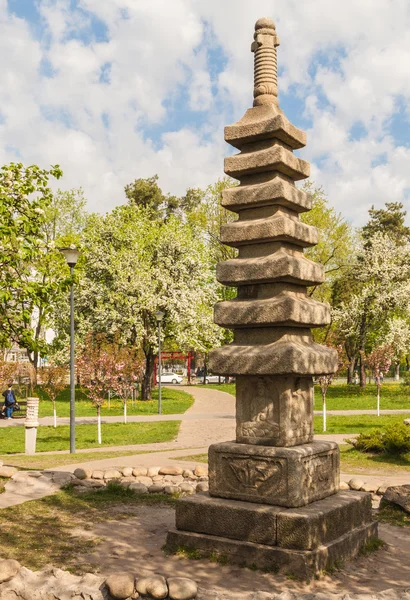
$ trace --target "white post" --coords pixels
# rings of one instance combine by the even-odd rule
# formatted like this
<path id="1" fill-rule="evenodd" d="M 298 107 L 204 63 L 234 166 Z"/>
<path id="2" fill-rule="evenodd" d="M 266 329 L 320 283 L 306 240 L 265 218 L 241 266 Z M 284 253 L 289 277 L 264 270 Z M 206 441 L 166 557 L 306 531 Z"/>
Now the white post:
<path id="1" fill-rule="evenodd" d="M 377 415 L 379 418 L 380 414 L 380 387 L 378 384 L 377 389 Z"/>
<path id="2" fill-rule="evenodd" d="M 326 404 L 326 396 L 323 400 L 323 432 L 326 432 L 327 423 Z"/>
<path id="3" fill-rule="evenodd" d="M 35 454 L 36 450 L 37 427 L 39 426 L 38 416 L 39 406 L 39 398 L 33 397 L 27 397 L 27 411 L 25 423 L 25 452 L 27 455 L 31 455 Z"/>
<path id="4" fill-rule="evenodd" d="M 53 410 L 54 424 L 54 428 L 58 427 L 57 426 L 57 420 L 56 407 L 54 404 Z"/>
<path id="5" fill-rule="evenodd" d="M 100 444 L 102 443 L 101 434 L 101 418 L 100 411 L 98 411 L 97 419 L 98 437 L 98 444 Z"/>

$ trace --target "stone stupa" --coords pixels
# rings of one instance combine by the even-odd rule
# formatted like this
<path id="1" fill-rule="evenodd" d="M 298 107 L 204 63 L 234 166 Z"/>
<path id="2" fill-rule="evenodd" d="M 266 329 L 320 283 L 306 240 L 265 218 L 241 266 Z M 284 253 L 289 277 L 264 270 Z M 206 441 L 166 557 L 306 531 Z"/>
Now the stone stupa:
<path id="1" fill-rule="evenodd" d="M 241 152 L 225 159 L 225 172 L 240 181 L 240 185 L 223 191 L 222 205 L 239 216 L 238 220 L 222 226 L 221 242 L 238 249 L 238 257 L 218 264 L 216 277 L 224 285 L 238 287 L 235 300 L 220 302 L 215 307 L 215 322 L 234 331 L 234 342 L 210 353 L 209 367 L 215 374 L 236 375 L 236 440 L 213 445 L 209 449 L 209 493 L 181 499 L 176 507 L 176 529 L 168 533 L 167 545 L 172 550 L 182 547 L 197 549 L 205 556 L 216 552 L 233 562 L 305 577 L 342 559 L 356 554 L 369 537 L 377 535 L 377 525 L 372 522 L 370 494 L 339 490 L 339 449 L 337 443 L 313 441 L 313 376 L 335 372 L 337 368 L 336 352 L 313 341 L 310 328 L 324 326 L 330 322 L 330 307 L 308 296 L 306 287 L 321 284 L 324 279 L 323 267 L 305 258 L 302 250 L 317 243 L 317 229 L 301 222 L 298 215 L 311 209 L 311 197 L 295 186 L 295 182 L 309 177 L 309 164 L 293 155 L 293 151 L 305 147 L 307 136 L 288 121 L 278 104 L 276 48 L 279 44 L 274 22 L 265 17 L 257 21 L 251 50 L 254 54 L 254 104 L 238 122 L 225 128 L 225 140 Z"/>

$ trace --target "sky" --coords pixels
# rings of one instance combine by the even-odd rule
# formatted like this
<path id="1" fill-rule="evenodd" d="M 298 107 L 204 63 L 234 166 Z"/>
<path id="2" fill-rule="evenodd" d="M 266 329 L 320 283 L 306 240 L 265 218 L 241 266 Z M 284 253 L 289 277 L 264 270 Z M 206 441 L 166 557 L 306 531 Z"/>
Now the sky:
<path id="1" fill-rule="evenodd" d="M 90 210 L 104 212 L 125 201 L 124 186 L 137 178 L 158 174 L 163 192 L 182 195 L 188 187 L 205 187 L 223 176 L 223 157 L 234 151 L 223 140 L 223 127 L 240 119 L 253 100 L 253 56 L 250 49 L 255 21 L 264 15 L 274 19 L 281 44 L 278 49 L 280 107 L 292 123 L 307 132 L 307 146 L 297 154 L 311 163 L 311 181 L 323 188 L 333 206 L 355 225 L 364 224 L 370 206 L 382 207 L 386 201 L 401 201 L 410 213 L 410 1 L 404 0 L 158 0 L 0 0 L 0 164 L 19 162 L 47 167 L 59 163 L 65 175 L 58 185 L 63 189 L 83 187 Z"/>

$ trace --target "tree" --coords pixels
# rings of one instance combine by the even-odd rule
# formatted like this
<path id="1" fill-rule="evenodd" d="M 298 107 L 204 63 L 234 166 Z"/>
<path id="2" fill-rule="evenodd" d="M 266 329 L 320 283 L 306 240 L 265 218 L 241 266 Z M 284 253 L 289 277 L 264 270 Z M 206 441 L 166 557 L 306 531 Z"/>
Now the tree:
<path id="1" fill-rule="evenodd" d="M 327 426 L 327 418 L 326 401 L 327 391 L 337 373 L 322 375 L 318 377 L 318 382 L 321 390 L 323 409 L 323 432 L 326 432 Z M 338 372 L 344 365 L 343 354 L 343 350 L 341 345 L 335 347 L 328 345 L 328 347 L 332 348 L 337 351 L 338 355 Z"/>
<path id="2" fill-rule="evenodd" d="M 68 246 L 71 244 L 79 245 L 81 240 L 81 234 L 87 224 L 88 214 L 86 208 L 86 200 L 82 188 L 62 191 L 60 188 L 52 197 L 49 204 L 45 210 L 45 219 L 42 228 L 47 243 L 54 243 L 55 245 Z"/>
<path id="3" fill-rule="evenodd" d="M 145 179 L 141 178 L 134 180 L 134 182 L 125 186 L 125 194 L 128 200 L 132 203 L 143 208 L 149 208 L 155 216 L 164 219 L 175 213 L 180 205 L 180 199 L 174 196 L 164 194 L 158 184 L 158 175 L 153 176 Z"/>
<path id="4" fill-rule="evenodd" d="M 139 352 L 134 349 L 128 348 L 120 348 L 116 357 L 116 363 L 115 376 L 112 384 L 112 388 L 122 400 L 124 409 L 124 423 L 127 423 L 127 401 L 132 396 L 136 383 L 142 378 L 144 365 Z"/>
<path id="5" fill-rule="evenodd" d="M 79 265 L 79 283 L 77 289 L 77 318 L 79 334 L 91 331 L 98 333 L 106 332 L 113 340 L 117 334 L 122 345 L 142 349 L 145 356 L 145 370 L 142 385 L 142 399 L 151 399 L 154 361 L 157 350 L 157 326 L 155 314 L 159 309 L 165 313 L 162 331 L 164 339 L 182 348 L 207 349 L 210 342 L 215 345 L 221 340 L 221 332 L 213 322 L 212 308 L 217 299 L 217 286 L 210 263 L 208 248 L 194 234 L 190 226 L 172 216 L 165 221 L 159 219 L 148 209 L 130 203 L 118 207 L 104 217 L 94 215 L 87 227 L 85 234 L 88 243 L 84 247 L 83 266 Z"/>
<path id="6" fill-rule="evenodd" d="M 318 229 L 318 244 L 305 250 L 305 254 L 308 258 L 324 267 L 326 278 L 322 285 L 311 287 L 308 294 L 324 302 L 331 302 L 332 288 L 336 280 L 341 277 L 350 264 L 351 258 L 357 248 L 357 243 L 352 226 L 343 216 L 330 206 L 327 198 L 322 187 L 315 187 L 313 182 L 307 181 L 301 189 L 312 196 L 312 210 L 301 214 L 301 221 Z"/>
<path id="7" fill-rule="evenodd" d="M 116 374 L 115 356 L 105 335 L 101 335 L 88 334 L 83 349 L 77 361 L 77 371 L 81 381 L 81 384 L 85 389 L 88 396 L 91 400 L 97 411 L 97 421 L 98 443 L 102 444 L 101 429 L 101 408 L 108 393 L 112 388 L 116 378 Z"/>
<path id="8" fill-rule="evenodd" d="M 392 242 L 396 244 L 407 243 L 410 241 L 410 227 L 405 225 L 406 212 L 402 203 L 394 202 L 386 202 L 384 209 L 375 209 L 373 205 L 369 212 L 370 217 L 368 222 L 362 229 L 362 235 L 365 242 L 366 246 L 371 246 L 373 236 L 377 233 L 381 233 L 389 237 Z"/>
<path id="9" fill-rule="evenodd" d="M 410 324 L 408 318 L 404 318 L 399 316 L 388 318 L 386 325 L 387 330 L 383 336 L 385 343 L 392 347 L 394 351 L 393 360 L 395 367 L 395 378 L 398 382 L 400 378 L 400 365 L 401 361 L 410 351 Z"/>
<path id="10" fill-rule="evenodd" d="M 66 367 L 51 364 L 47 366 L 40 368 L 39 372 L 42 388 L 52 402 L 53 408 L 53 413 L 54 427 L 57 427 L 56 397 L 67 387 L 67 379 L 68 373 Z"/>
<path id="11" fill-rule="evenodd" d="M 370 353 L 376 342 L 376 335 L 388 318 L 397 315 L 406 310 L 410 291 L 410 245 L 396 245 L 388 236 L 378 232 L 373 236 L 371 245 L 366 245 L 352 264 L 347 278 L 351 283 L 350 287 L 351 293 L 345 296 L 336 306 L 333 311 L 333 318 L 339 334 L 342 339 L 350 342 L 344 346 L 349 356 L 349 346 L 359 353 L 361 358 Z M 361 360 L 360 375 L 360 386 L 365 388 L 366 382 L 365 362 Z M 349 360 L 356 359 L 350 353 Z"/>
<path id="12" fill-rule="evenodd" d="M 384 344 L 374 348 L 372 352 L 367 357 L 363 357 L 363 361 L 372 371 L 374 375 L 377 388 L 377 416 L 380 416 L 380 393 L 382 381 L 381 374 L 387 373 L 390 367 L 394 354 L 394 350 L 392 346 L 388 344 Z"/>
<path id="13" fill-rule="evenodd" d="M 50 176 L 59 179 L 63 173 L 57 165 L 48 170 L 41 169 L 35 165 L 24 167 L 21 163 L 2 166 L 0 173 L 0 343 L 4 347 L 14 342 L 31 352 L 39 353 L 44 347 L 44 342 L 35 335 L 33 320 L 33 315 L 37 300 L 41 297 L 46 297 L 50 291 L 48 285 L 35 280 L 37 264 L 45 251 L 46 244 L 42 229 L 45 221 L 45 212 L 52 200 L 52 192 L 48 185 Z"/>
<path id="14" fill-rule="evenodd" d="M 13 383 L 16 377 L 18 369 L 18 364 L 14 362 L 8 362 L 0 359 L 0 386 L 5 389 L 9 384 L 9 383 Z"/>

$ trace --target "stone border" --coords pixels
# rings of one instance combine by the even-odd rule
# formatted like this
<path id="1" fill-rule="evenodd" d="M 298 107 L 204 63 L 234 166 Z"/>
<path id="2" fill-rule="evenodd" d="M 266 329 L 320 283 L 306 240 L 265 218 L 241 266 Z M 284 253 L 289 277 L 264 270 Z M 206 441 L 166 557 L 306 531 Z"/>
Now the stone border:
<path id="1" fill-rule="evenodd" d="M 104 488 L 110 482 L 118 482 L 121 486 L 131 489 L 137 494 L 162 493 L 170 495 L 177 494 L 183 494 L 187 495 L 208 491 L 208 465 L 196 465 L 192 470 L 177 466 L 155 467 L 129 467 L 94 470 L 83 468 L 77 468 L 74 472 L 74 478 L 70 481 L 70 485 L 75 486 L 79 492 Z"/>

